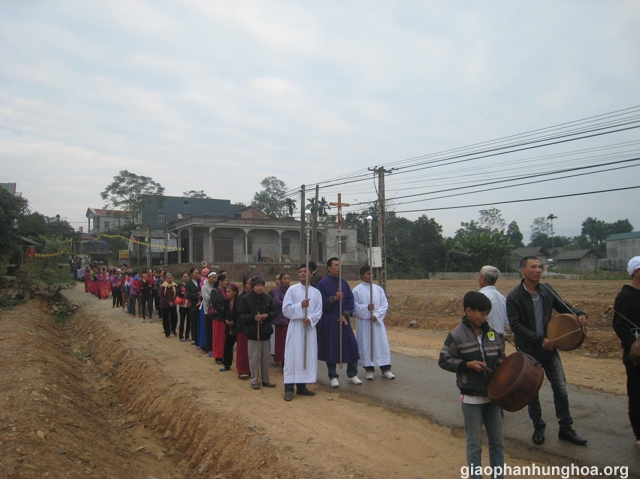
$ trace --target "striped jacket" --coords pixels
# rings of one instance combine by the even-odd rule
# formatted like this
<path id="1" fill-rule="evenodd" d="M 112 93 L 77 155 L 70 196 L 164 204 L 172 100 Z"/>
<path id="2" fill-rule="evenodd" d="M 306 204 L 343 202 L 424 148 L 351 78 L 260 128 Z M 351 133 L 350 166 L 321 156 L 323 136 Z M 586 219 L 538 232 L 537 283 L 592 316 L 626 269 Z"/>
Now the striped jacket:
<path id="1" fill-rule="evenodd" d="M 463 316 L 461 323 L 449 333 L 441 350 L 438 363 L 441 368 L 456 373 L 457 381 L 457 386 L 462 394 L 472 396 L 488 396 L 487 388 L 492 373 L 505 358 L 504 345 L 497 332 L 491 328 L 486 321 L 482 326 L 482 343 L 486 358 L 483 358 L 476 336 L 467 317 Z M 488 369 L 481 373 L 466 368 L 467 363 L 474 360 L 486 362 Z"/>

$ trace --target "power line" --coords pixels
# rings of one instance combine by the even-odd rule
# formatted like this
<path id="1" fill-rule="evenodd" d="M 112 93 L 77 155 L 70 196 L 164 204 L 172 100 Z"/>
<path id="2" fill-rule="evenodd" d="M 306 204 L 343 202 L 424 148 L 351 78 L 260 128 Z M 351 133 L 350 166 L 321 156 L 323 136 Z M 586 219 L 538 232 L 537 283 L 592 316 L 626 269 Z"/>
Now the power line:
<path id="1" fill-rule="evenodd" d="M 640 184 L 639 186 L 634 186 L 621 188 L 577 193 L 551 196 L 525 199 L 512 200 L 479 204 L 445 207 L 429 208 L 410 210 L 395 211 L 395 213 L 403 213 L 416 212 L 431 211 L 444 210 L 468 208 L 475 207 L 490 206 L 502 204 L 536 201 L 544 200 L 587 195 L 604 193 L 628 190 L 640 188 Z"/>

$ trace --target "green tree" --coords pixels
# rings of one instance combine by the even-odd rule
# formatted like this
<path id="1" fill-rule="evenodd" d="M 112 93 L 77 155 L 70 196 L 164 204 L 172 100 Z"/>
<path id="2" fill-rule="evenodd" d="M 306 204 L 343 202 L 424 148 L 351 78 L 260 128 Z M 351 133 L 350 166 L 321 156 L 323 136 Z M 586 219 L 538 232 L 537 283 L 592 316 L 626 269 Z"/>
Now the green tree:
<path id="1" fill-rule="evenodd" d="M 132 215 L 127 221 L 135 222 L 139 218 L 142 211 L 150 196 L 156 197 L 157 205 L 161 206 L 164 200 L 164 193 L 165 189 L 158 183 L 154 181 L 149 177 L 137 175 L 126 170 L 121 170 L 118 175 L 114 176 L 112 183 L 108 185 L 101 194 L 102 199 L 106 201 L 105 208 L 120 208 Z"/>
<path id="2" fill-rule="evenodd" d="M 592 245 L 600 250 L 603 249 L 605 239 L 609 236 L 609 232 L 610 230 L 606 222 L 592 217 L 587 217 L 582 224 L 582 235 L 588 237 L 591 244 Z"/>
<path id="3" fill-rule="evenodd" d="M 283 218 L 286 212 L 285 195 L 288 188 L 285 183 L 274 176 L 264 178 L 261 183 L 263 190 L 255 193 L 251 205 L 252 206 L 274 218 Z"/>
<path id="4" fill-rule="evenodd" d="M 506 223 L 502 216 L 501 211 L 496 208 L 491 208 L 487 210 L 479 210 L 480 216 L 478 223 L 479 227 L 491 231 L 502 231 L 505 229 Z"/>
<path id="5" fill-rule="evenodd" d="M 609 223 L 609 234 L 618 234 L 629 233 L 633 231 L 633 227 L 631 223 L 630 223 L 628 219 L 618 220 L 612 223 Z"/>
<path id="6" fill-rule="evenodd" d="M 440 258 L 443 252 L 442 243 L 442 226 L 433 218 L 429 218 L 424 214 L 414 222 L 413 234 L 414 246 L 416 250 L 416 258 L 418 267 L 425 272 L 434 272 L 438 270 Z"/>
<path id="7" fill-rule="evenodd" d="M 541 233 L 546 235 L 550 237 L 551 235 L 551 223 L 549 219 L 545 217 L 536 217 L 533 221 L 530 227 L 531 234 L 532 236 L 537 233 Z"/>
<path id="8" fill-rule="evenodd" d="M 516 221 L 512 221 L 507 228 L 506 234 L 510 239 L 511 244 L 516 248 L 524 246 L 523 240 L 523 236 Z"/>
<path id="9" fill-rule="evenodd" d="M 290 218 L 293 218 L 297 203 L 293 198 L 286 198 L 284 201 L 284 205 L 287 211 Z"/>
<path id="10" fill-rule="evenodd" d="M 205 190 L 197 190 L 199 191 L 194 190 L 190 190 L 186 192 L 183 192 L 183 197 L 189 198 L 193 198 L 212 199 L 203 191 Z"/>
<path id="11" fill-rule="evenodd" d="M 4 188 L 0 187 L 0 259 L 6 259 L 19 252 L 19 236 L 17 226 L 19 222 L 28 212 L 28 204 L 27 200 L 21 197 L 12 195 Z"/>

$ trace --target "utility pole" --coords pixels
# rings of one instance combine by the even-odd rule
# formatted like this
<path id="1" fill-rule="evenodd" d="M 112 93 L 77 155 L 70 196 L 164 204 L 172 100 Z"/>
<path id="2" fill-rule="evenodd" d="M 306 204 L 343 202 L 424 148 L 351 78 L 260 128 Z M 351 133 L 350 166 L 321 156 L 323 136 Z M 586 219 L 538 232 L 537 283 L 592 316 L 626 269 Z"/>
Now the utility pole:
<path id="1" fill-rule="evenodd" d="M 318 215 L 319 189 L 319 186 L 320 185 L 316 184 L 315 198 L 315 202 L 313 206 L 312 215 L 312 245 L 311 256 L 314 262 L 318 262 L 318 250 L 317 237 Z"/>
<path id="2" fill-rule="evenodd" d="M 305 257 L 305 252 L 308 258 L 308 244 L 305 250 L 305 244 L 303 240 L 306 234 L 305 203 L 305 187 L 304 183 L 301 187 L 301 196 L 300 203 L 301 207 L 300 220 L 301 223 L 300 228 L 300 260 Z"/>
<path id="3" fill-rule="evenodd" d="M 368 169 L 378 175 L 378 245 L 381 249 L 382 264 L 378 281 L 379 286 L 383 288 L 386 293 L 387 273 L 386 240 L 386 207 L 385 184 L 385 174 L 391 174 L 394 169 L 387 170 L 383 167 L 376 167 Z"/>
<path id="4" fill-rule="evenodd" d="M 558 218 L 552 213 L 548 215 L 547 220 L 551 221 L 550 222 L 551 235 L 552 245 L 552 250 L 554 247 L 554 239 L 553 220 Z"/>

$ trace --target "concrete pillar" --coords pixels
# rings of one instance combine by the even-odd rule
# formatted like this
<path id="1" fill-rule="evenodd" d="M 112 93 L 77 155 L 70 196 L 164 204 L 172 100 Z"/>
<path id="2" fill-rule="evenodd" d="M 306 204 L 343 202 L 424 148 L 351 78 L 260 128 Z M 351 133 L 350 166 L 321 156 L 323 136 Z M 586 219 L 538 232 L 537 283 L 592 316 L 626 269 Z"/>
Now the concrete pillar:
<path id="1" fill-rule="evenodd" d="M 181 231 L 182 230 L 178 229 L 176 230 L 177 238 L 178 258 L 178 264 L 182 264 L 182 252 L 180 248 L 182 247 L 181 236 Z"/>
<path id="2" fill-rule="evenodd" d="M 213 237 L 212 233 L 215 228 L 211 227 L 209 229 L 209 233 L 208 237 L 209 241 L 209 263 L 212 264 L 214 263 L 214 252 Z"/>
<path id="3" fill-rule="evenodd" d="M 189 263 L 193 263 L 194 262 L 193 247 L 193 229 L 191 226 L 189 229 L 188 227 L 189 241 L 189 253 L 188 260 L 189 258 Z"/>

